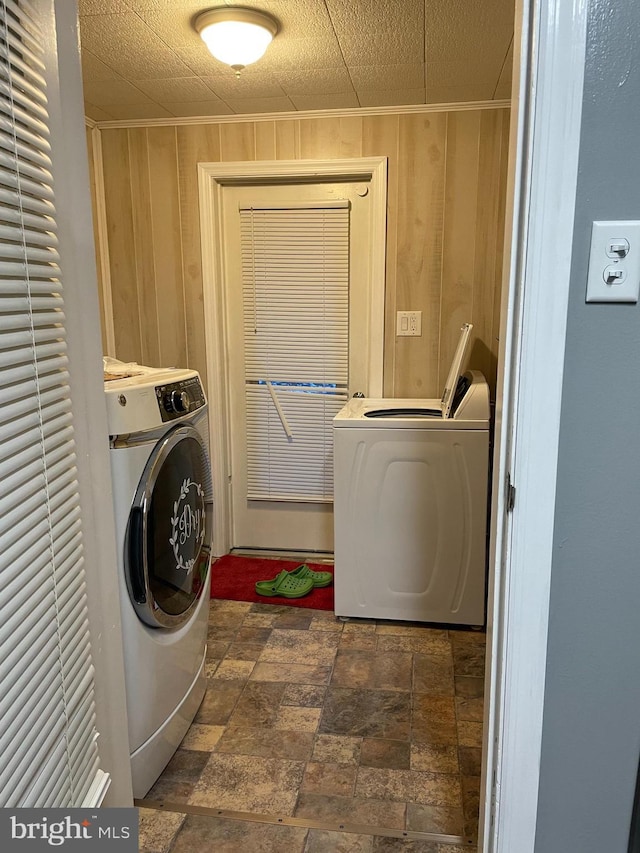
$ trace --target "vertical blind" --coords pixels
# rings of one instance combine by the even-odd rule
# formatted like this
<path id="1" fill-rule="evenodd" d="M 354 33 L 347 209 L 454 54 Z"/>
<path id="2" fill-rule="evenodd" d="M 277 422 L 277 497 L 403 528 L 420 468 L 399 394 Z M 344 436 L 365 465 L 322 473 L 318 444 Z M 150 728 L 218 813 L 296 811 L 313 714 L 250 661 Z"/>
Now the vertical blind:
<path id="1" fill-rule="evenodd" d="M 247 468 L 248 499 L 252 500 L 331 501 L 333 496 L 332 419 L 347 401 L 349 316 L 349 202 L 341 201 L 282 206 L 240 208 L 244 331 Z"/>
<path id="2" fill-rule="evenodd" d="M 83 561 L 81 525 L 65 338 L 65 319 L 57 244 L 42 36 L 31 5 L 21 0 L 0 0 L 0 553 L 0 807 L 66 807 L 96 804 L 109 779 L 99 768 L 93 680 Z"/>

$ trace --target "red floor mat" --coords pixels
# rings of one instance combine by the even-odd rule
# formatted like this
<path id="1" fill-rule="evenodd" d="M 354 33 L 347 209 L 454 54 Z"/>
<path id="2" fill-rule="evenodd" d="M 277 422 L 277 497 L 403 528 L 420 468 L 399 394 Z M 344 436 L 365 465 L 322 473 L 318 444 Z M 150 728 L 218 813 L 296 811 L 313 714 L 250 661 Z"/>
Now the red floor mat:
<path id="1" fill-rule="evenodd" d="M 333 611 L 334 607 L 334 597 L 333 586 L 313 589 L 309 594 L 301 598 L 293 599 L 277 596 L 262 596 L 255 592 L 255 581 L 272 579 L 284 569 L 290 571 L 296 568 L 301 562 L 276 559 L 226 555 L 214 561 L 211 571 L 211 594 L 212 598 L 240 601 L 268 603 Z M 333 566 L 329 564 L 306 563 L 312 570 L 333 572 Z"/>

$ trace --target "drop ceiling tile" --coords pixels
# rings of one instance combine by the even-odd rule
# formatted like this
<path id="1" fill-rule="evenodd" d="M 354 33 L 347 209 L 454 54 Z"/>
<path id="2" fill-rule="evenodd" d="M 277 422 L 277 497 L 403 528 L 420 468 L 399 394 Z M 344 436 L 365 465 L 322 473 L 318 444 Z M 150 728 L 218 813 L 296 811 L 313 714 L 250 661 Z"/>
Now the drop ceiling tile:
<path id="1" fill-rule="evenodd" d="M 354 91 L 348 70 L 344 67 L 314 70 L 306 69 L 294 69 L 279 78 L 281 85 L 289 95 L 338 94 Z"/>
<path id="2" fill-rule="evenodd" d="M 512 36 L 514 11 L 513 4 L 502 0 L 485 0 L 481 3 L 469 3 L 465 0 L 430 0 L 431 4 L 426 29 L 427 97 L 431 100 L 429 89 L 432 85 L 441 86 L 469 86 L 472 90 L 479 80 L 492 82 L 495 89 Z"/>
<path id="3" fill-rule="evenodd" d="M 192 76 L 192 72 L 135 13 L 119 15 L 100 15 L 85 17 L 81 31 L 82 47 L 92 52 L 104 63 L 129 79 L 142 79 Z"/>
<path id="4" fill-rule="evenodd" d="M 234 113 L 241 114 L 261 113 L 270 112 L 282 112 L 293 111 L 294 106 L 289 98 L 283 97 L 266 98 L 226 99 L 226 102 Z"/>
<path id="5" fill-rule="evenodd" d="M 236 77 L 232 69 L 228 68 L 224 75 L 209 77 L 202 77 L 202 82 L 219 97 L 224 99 L 235 98 L 283 97 L 285 94 L 275 75 L 265 74 L 258 68 L 249 67 L 242 71 L 240 77 Z"/>
<path id="6" fill-rule="evenodd" d="M 476 84 L 453 85 L 449 86 L 445 85 L 437 85 L 431 86 L 427 85 L 427 95 L 426 102 L 430 104 L 438 104 L 468 102 L 491 100 L 493 96 L 493 85 L 480 82 Z"/>
<path id="7" fill-rule="evenodd" d="M 291 70 L 300 69 L 315 69 L 340 67 L 345 63 L 337 40 L 332 34 L 325 38 L 280 39 L 276 37 L 256 66 L 275 73 L 287 73 Z"/>
<path id="8" fill-rule="evenodd" d="M 80 16 L 113 13 L 125 13 L 131 11 L 130 5 L 124 0 L 79 0 L 78 5 L 78 11 Z"/>
<path id="9" fill-rule="evenodd" d="M 347 66 L 361 66 L 405 64 L 421 64 L 424 60 L 424 35 L 422 30 L 364 32 L 356 30 L 343 33 L 339 36 L 339 43 Z"/>
<path id="10" fill-rule="evenodd" d="M 355 93 L 341 93 L 343 94 L 321 95 L 292 95 L 291 99 L 297 110 L 345 109 L 354 108 L 359 106 L 358 100 Z"/>
<path id="11" fill-rule="evenodd" d="M 329 36 L 333 35 L 333 28 L 329 14 L 324 3 L 317 0 L 297 0 L 293 2 L 289 0 L 266 0 L 258 5 L 277 19 L 280 25 L 280 31 L 276 37 L 291 38 L 301 38 Z"/>
<path id="12" fill-rule="evenodd" d="M 424 0 L 327 0 L 327 5 L 334 27 L 339 35 L 350 32 L 360 32 L 384 30 L 389 32 L 403 30 L 408 31 L 424 31 Z"/>
<path id="13" fill-rule="evenodd" d="M 140 105 L 125 105 L 111 106 L 108 110 L 112 113 L 115 120 L 132 120 L 162 118 L 171 118 L 172 114 L 162 106 L 152 103 Z"/>
<path id="14" fill-rule="evenodd" d="M 106 107 L 117 104 L 126 105 L 152 103 L 151 99 L 129 82 L 120 78 L 98 81 L 85 80 L 83 85 L 85 98 L 91 103 L 97 106 Z"/>
<path id="15" fill-rule="evenodd" d="M 113 119 L 112 114 L 105 110 L 90 103 L 85 100 L 84 107 L 84 112 L 87 117 L 96 121 L 107 121 Z"/>
<path id="16" fill-rule="evenodd" d="M 348 71 L 354 86 L 356 90 L 388 90 L 417 89 L 424 88 L 425 82 L 425 66 L 421 63 L 410 65 L 387 65 L 349 66 Z"/>
<path id="17" fill-rule="evenodd" d="M 169 102 L 205 100 L 211 96 L 210 90 L 200 78 L 196 77 L 176 78 L 133 81 L 134 85 L 155 101 L 160 103 Z"/>
<path id="18" fill-rule="evenodd" d="M 393 106 L 421 104 L 425 104 L 425 88 L 420 89 L 392 90 L 370 91 L 371 90 L 357 92 L 359 102 L 362 107 L 389 106 Z"/>
<path id="19" fill-rule="evenodd" d="M 118 79 L 119 75 L 105 64 L 92 53 L 86 49 L 81 52 L 82 75 L 84 79 L 88 79 L 92 81 L 98 81 L 112 79 Z"/>
<path id="20" fill-rule="evenodd" d="M 202 3 L 197 0 L 126 0 L 131 9 L 137 12 L 145 10 L 163 10 L 186 7 L 193 8 L 197 11 L 216 7 L 226 5 L 225 0 L 202 0 Z"/>
<path id="21" fill-rule="evenodd" d="M 513 41 L 512 41 L 500 74 L 494 94 L 494 99 L 509 99 L 511 96 L 512 76 L 513 56 Z"/>
<path id="22" fill-rule="evenodd" d="M 209 3 L 205 0 L 201 3 L 197 1 L 187 5 L 177 4 L 169 8 L 151 9 L 144 9 L 138 12 L 139 16 L 154 33 L 173 50 L 188 49 L 194 43 L 200 43 L 206 49 L 199 35 L 193 27 L 193 21 L 199 12 L 208 8 L 215 8 L 226 4 L 217 2 Z"/>
<path id="23" fill-rule="evenodd" d="M 181 61 L 190 69 L 190 73 L 200 77 L 203 77 L 228 74 L 229 70 L 229 66 L 215 59 L 210 53 L 202 41 L 199 38 L 186 48 L 177 48 L 175 52 Z"/>
<path id="24" fill-rule="evenodd" d="M 212 98 L 204 101 L 173 103 L 165 103 L 164 105 L 173 115 L 181 117 L 198 116 L 212 116 L 233 114 L 233 112 L 221 99 Z"/>

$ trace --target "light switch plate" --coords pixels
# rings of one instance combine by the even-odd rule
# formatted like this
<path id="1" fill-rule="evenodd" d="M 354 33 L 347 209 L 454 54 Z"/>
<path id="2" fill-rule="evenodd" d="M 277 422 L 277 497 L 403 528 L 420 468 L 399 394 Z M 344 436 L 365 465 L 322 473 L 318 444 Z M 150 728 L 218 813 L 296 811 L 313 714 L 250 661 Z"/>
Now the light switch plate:
<path id="1" fill-rule="evenodd" d="M 611 302 L 634 303 L 638 302 L 640 287 L 640 221 L 593 221 L 586 298 L 586 302 Z"/>
<path id="2" fill-rule="evenodd" d="M 396 336 L 422 336 L 422 311 L 398 311 L 397 315 Z"/>

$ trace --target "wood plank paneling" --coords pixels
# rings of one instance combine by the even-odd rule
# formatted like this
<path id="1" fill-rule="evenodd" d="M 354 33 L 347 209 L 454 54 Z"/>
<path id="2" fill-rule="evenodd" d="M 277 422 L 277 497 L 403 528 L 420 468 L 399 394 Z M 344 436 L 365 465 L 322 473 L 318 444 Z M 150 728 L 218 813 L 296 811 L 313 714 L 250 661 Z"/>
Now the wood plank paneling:
<path id="1" fill-rule="evenodd" d="M 362 146 L 362 125 L 363 119 L 359 117 L 329 117 L 325 118 L 304 119 L 300 120 L 300 159 L 325 159 L 361 156 Z"/>
<path id="2" fill-rule="evenodd" d="M 468 111 L 449 114 L 447 118 L 447 139 L 445 185 L 445 206 L 443 224 L 443 249 L 441 303 L 441 316 L 447 321 L 441 325 L 437 393 L 442 392 L 459 337 L 460 328 L 464 322 L 476 322 L 473 313 L 476 278 L 476 220 L 481 111 Z"/>
<path id="3" fill-rule="evenodd" d="M 221 160 L 226 162 L 255 160 L 255 124 L 246 122 L 220 124 Z"/>
<path id="4" fill-rule="evenodd" d="M 128 131 L 128 140 L 130 164 L 133 228 L 133 244 L 135 252 L 136 275 L 141 314 L 141 344 L 140 363 L 150 365 L 161 365 L 160 333 L 158 318 L 158 299 L 157 282 L 155 274 L 155 248 L 152 227 L 151 197 L 148 141 L 146 128 L 133 128 Z"/>
<path id="5" fill-rule="evenodd" d="M 155 271 L 155 284 L 158 309 L 158 322 L 161 366 L 184 366 L 187 362 L 184 289 L 183 280 L 182 245 L 176 135 L 176 129 L 172 127 L 149 127 L 147 131 L 150 180 L 150 208 Z"/>
<path id="6" fill-rule="evenodd" d="M 186 366 L 199 371 L 206 388 L 207 376 L 207 365 L 205 341 L 203 284 L 202 277 L 200 221 L 199 211 L 197 163 L 216 162 L 220 161 L 220 142 L 219 125 L 185 125 L 177 128 L 178 173 L 180 193 L 180 209 L 185 300 L 185 318 L 187 353 Z"/>
<path id="7" fill-rule="evenodd" d="M 300 122 L 296 120 L 275 121 L 276 159 L 283 160 L 300 159 Z"/>
<path id="8" fill-rule="evenodd" d="M 198 162 L 268 159 L 326 159 L 377 155 L 389 157 L 384 388 L 386 396 L 439 396 L 461 323 L 471 319 L 477 333 L 470 365 L 484 371 L 493 390 L 495 383 L 509 111 L 485 110 L 447 113 L 341 117 L 324 117 L 149 128 L 145 130 L 110 129 L 102 131 L 109 244 L 118 358 L 137 361 L 152 360 L 155 323 L 161 362 L 191 366 L 207 376 L 197 179 Z M 395 337 L 395 312 L 402 309 L 423 311 L 423 337 Z M 147 183 L 143 177 L 145 161 L 148 165 Z"/>
<path id="9" fill-rule="evenodd" d="M 116 351 L 116 356 L 125 362 L 142 360 L 142 348 L 140 326 L 140 305 L 133 239 L 133 219 L 128 138 L 127 130 L 104 130 L 102 134 L 102 145 L 106 216 L 112 289 L 112 301 Z"/>
<path id="10" fill-rule="evenodd" d="M 363 123 L 362 156 L 386 156 L 388 172 L 387 181 L 387 244 L 385 294 L 385 320 L 384 343 L 385 355 L 383 389 L 384 396 L 394 396 L 395 366 L 395 334 L 396 286 L 397 231 L 398 213 L 398 151 L 399 119 L 398 115 L 364 117 Z"/>
<path id="11" fill-rule="evenodd" d="M 422 336 L 396 337 L 395 395 L 402 397 L 432 397 L 438 395 L 438 362 L 441 321 L 440 317 L 446 138 L 446 113 L 400 116 L 398 149 L 399 153 L 399 187 L 396 310 L 422 310 Z"/>
<path id="12" fill-rule="evenodd" d="M 104 285 L 101 274 L 102 268 L 100 256 L 100 235 L 96 226 L 93 231 L 95 236 L 94 243 L 99 306 L 101 325 L 101 340 L 103 353 L 107 353 L 106 318 L 106 311 L 104 295 Z M 98 223 L 97 195 L 96 176 L 94 159 L 95 155 L 93 141 L 93 129 L 86 126 L 85 131 L 89 167 L 90 189 L 93 222 Z"/>
<path id="13" fill-rule="evenodd" d="M 276 160 L 276 146 L 275 121 L 261 121 L 255 123 L 255 160 Z"/>
<path id="14" fill-rule="evenodd" d="M 475 248 L 475 281 L 473 295 L 474 346 L 469 366 L 483 372 L 495 392 L 495 372 L 496 364 L 492 337 L 493 332 L 494 295 L 497 286 L 497 252 L 502 243 L 502 236 L 499 232 L 499 216 L 500 194 L 494 190 L 500 185 L 501 173 L 502 123 L 502 111 L 495 110 L 481 114 L 479 145 L 479 172 L 478 176 Z"/>

